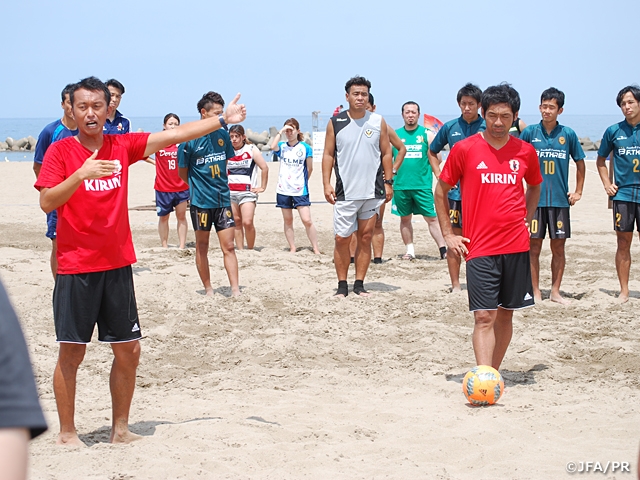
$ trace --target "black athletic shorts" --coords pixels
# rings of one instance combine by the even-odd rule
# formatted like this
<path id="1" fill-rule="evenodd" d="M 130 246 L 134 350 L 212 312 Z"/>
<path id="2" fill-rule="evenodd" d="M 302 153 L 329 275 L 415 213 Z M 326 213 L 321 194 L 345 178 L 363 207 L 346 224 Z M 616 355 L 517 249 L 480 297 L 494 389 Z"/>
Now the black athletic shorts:
<path id="1" fill-rule="evenodd" d="M 203 231 L 211 231 L 212 226 L 214 226 L 216 232 L 235 227 L 235 223 L 231 207 L 227 207 L 208 209 L 201 208 L 191 205 L 190 208 L 190 213 L 194 230 Z"/>
<path id="2" fill-rule="evenodd" d="M 640 203 L 620 201 L 613 200 L 614 230 L 621 232 L 633 232 L 634 223 L 636 226 L 636 230 L 640 232 Z"/>
<path id="3" fill-rule="evenodd" d="M 495 310 L 499 307 L 510 310 L 520 309 L 534 305 L 529 252 L 526 252 L 474 258 L 466 262 L 467 283 L 470 311 L 483 310 Z"/>
<path id="4" fill-rule="evenodd" d="M 462 214 L 461 201 L 457 200 L 448 199 L 449 206 L 449 210 L 450 222 L 452 227 L 462 229 Z"/>
<path id="5" fill-rule="evenodd" d="M 81 274 L 60 274 L 56 276 L 53 298 L 54 322 L 58 342 L 75 343 L 90 343 L 96 322 L 98 324 L 98 341 L 111 343 L 132 341 L 141 338 L 141 334 L 134 289 L 131 265 L 117 269 Z"/>
<path id="6" fill-rule="evenodd" d="M 538 207 L 536 210 L 530 226 L 530 238 L 537 239 L 544 239 L 548 229 L 550 239 L 566 239 L 571 237 L 571 233 L 569 207 Z"/>

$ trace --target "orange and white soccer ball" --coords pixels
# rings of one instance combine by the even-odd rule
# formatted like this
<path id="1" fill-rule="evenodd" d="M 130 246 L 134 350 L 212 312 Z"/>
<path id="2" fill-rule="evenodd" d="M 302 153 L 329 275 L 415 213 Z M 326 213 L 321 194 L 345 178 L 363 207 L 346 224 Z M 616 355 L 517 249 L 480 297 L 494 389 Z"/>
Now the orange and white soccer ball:
<path id="1" fill-rule="evenodd" d="M 490 366 L 481 365 L 473 368 L 465 375 L 462 385 L 463 392 L 469 403 L 475 406 L 482 406 L 491 405 L 497 402 L 504 391 L 504 382 L 499 372 Z"/>

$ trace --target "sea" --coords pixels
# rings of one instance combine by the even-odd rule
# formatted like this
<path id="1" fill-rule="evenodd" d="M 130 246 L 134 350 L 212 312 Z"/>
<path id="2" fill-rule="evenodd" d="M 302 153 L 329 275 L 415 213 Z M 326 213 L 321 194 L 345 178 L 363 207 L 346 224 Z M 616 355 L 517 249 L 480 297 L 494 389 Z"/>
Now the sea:
<path id="1" fill-rule="evenodd" d="M 588 137 L 593 141 L 599 140 L 608 126 L 621 121 L 622 115 L 576 115 L 562 114 L 560 117 L 561 123 L 574 129 L 579 137 Z M 8 137 L 18 139 L 29 136 L 37 137 L 44 126 L 56 119 L 54 118 L 0 118 L 0 140 L 4 140 Z M 263 132 L 273 126 L 279 129 L 290 116 L 248 116 L 243 125 L 256 132 Z M 129 117 L 132 124 L 132 131 L 138 131 L 153 132 L 161 130 L 163 117 Z M 0 152 L 0 160 L 33 162 L 33 152 Z M 314 127 L 314 121 L 311 114 L 293 116 L 299 121 L 302 132 L 312 132 Z M 387 123 L 395 129 L 404 125 L 401 115 L 383 115 Z M 521 115 L 522 120 L 527 124 L 540 122 L 540 115 Z M 330 117 L 321 115 L 317 120 L 317 129 L 323 132 Z M 434 115 L 443 122 L 456 118 L 460 114 Z M 595 159 L 597 152 L 585 152 L 588 159 Z M 181 117 L 183 123 L 198 119 L 194 117 Z"/>

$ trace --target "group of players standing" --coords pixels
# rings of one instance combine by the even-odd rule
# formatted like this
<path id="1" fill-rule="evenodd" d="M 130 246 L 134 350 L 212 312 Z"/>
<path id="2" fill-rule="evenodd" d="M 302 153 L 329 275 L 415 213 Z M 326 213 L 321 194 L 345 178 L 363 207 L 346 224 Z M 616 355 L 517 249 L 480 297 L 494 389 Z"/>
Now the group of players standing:
<path id="1" fill-rule="evenodd" d="M 564 265 L 564 240 L 570 236 L 569 209 L 581 196 L 584 180 L 584 155 L 574 132 L 556 122 L 565 102 L 563 93 L 553 88 L 542 93 L 540 124 L 523 129 L 520 140 L 509 134 L 512 128 L 520 132 L 519 93 L 506 83 L 481 90 L 468 83 L 457 94 L 462 116 L 445 124 L 430 143 L 426 129 L 417 125 L 420 109 L 414 101 L 403 104 L 404 127 L 394 133 L 375 111 L 369 80 L 355 76 L 344 85 L 349 109 L 333 117 L 328 125 L 322 164 L 324 196 L 334 207 L 334 260 L 338 281 L 336 296 L 348 296 L 347 276 L 352 255 L 355 259 L 354 294 L 367 296 L 364 283 L 383 205 L 395 196 L 393 211 L 400 215 L 408 259 L 414 256 L 409 228 L 412 214 L 423 214 L 449 266 L 453 290 L 459 289 L 460 258 L 466 256 L 469 303 L 475 319 L 473 343 L 477 364 L 499 368 L 511 339 L 513 311 L 533 304 L 540 296 L 537 265 L 541 244 L 548 227 L 552 241 L 552 300 L 563 302 L 559 289 Z M 201 119 L 181 126 L 177 114 L 166 115 L 162 133 L 104 134 L 113 124 L 119 133 L 129 125 L 116 109 L 125 87 L 90 77 L 68 87 L 62 97 L 65 114 L 60 125 L 52 127 L 42 165 L 36 169 L 41 208 L 49 214 L 58 210 L 56 283 L 53 298 L 55 328 L 60 352 L 54 375 L 54 389 L 60 422 L 59 444 L 80 444 L 74 421 L 76 373 L 97 323 L 100 341 L 110 343 L 114 354 L 111 378 L 113 412 L 111 442 L 126 442 L 136 439 L 127 426 L 140 352 L 140 332 L 131 267 L 135 260 L 127 209 L 128 166 L 155 153 L 157 161 L 177 162 L 179 178 L 190 188 L 190 211 L 196 235 L 196 265 L 207 294 L 212 294 L 207 256 L 210 229 L 216 228 L 233 294 L 239 295 L 234 218 L 252 218 L 258 193 L 266 188 L 268 170 L 256 147 L 247 144 L 242 127 L 226 125 L 244 121 L 247 112 L 235 97 L 225 112 L 222 97 L 210 91 L 197 103 Z M 640 221 L 640 178 L 639 157 L 640 89 L 626 86 L 617 97 L 626 120 L 607 129 L 596 162 L 606 191 L 614 199 L 614 227 L 618 234 L 617 267 L 621 285 L 620 299 L 627 300 L 632 226 Z M 277 205 L 283 209 L 285 235 L 293 251 L 292 208 L 298 209 L 315 252 L 319 249 L 309 213 L 308 178 L 311 172 L 310 151 L 301 141 L 298 122 L 290 118 L 278 135 L 288 137 L 285 143 L 274 139 L 271 148 L 282 159 L 281 172 L 295 166 L 298 176 L 279 176 Z M 157 195 L 158 213 L 161 217 L 185 202 L 181 183 L 174 195 Z M 568 193 L 569 156 L 577 164 L 576 191 Z M 453 148 L 441 172 L 438 155 L 447 143 Z M 613 152 L 615 184 L 609 178 L 605 160 Z M 250 168 L 253 162 L 261 170 L 259 187 Z M 255 240 L 255 231 L 244 230 L 249 248 Z M 184 247 L 181 225 L 185 215 L 179 215 L 179 237 Z M 432 185 L 434 173 L 438 178 L 434 202 Z M 229 207 L 232 194 L 238 210 Z M 379 258 L 374 242 L 374 261 Z M 254 208 L 241 208 L 248 201 Z"/>

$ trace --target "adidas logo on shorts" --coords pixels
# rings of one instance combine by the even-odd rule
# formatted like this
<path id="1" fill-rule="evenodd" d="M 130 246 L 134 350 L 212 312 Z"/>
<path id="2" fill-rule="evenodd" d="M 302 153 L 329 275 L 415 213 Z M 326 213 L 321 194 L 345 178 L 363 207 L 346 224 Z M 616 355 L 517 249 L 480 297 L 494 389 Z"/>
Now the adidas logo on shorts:
<path id="1" fill-rule="evenodd" d="M 140 331 L 140 328 L 137 323 L 135 323 L 131 331 L 134 332 Z"/>
<path id="2" fill-rule="evenodd" d="M 528 293 L 526 293 L 524 297 L 524 301 L 531 300 L 532 298 L 532 296 Z"/>

